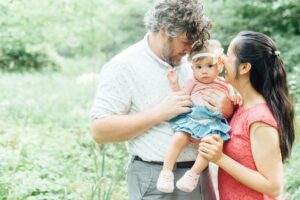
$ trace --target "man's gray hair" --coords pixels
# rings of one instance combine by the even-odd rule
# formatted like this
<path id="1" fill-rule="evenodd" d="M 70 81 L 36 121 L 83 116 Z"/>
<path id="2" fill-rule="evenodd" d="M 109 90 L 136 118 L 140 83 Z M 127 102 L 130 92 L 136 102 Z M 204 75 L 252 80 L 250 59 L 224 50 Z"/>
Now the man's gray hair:
<path id="1" fill-rule="evenodd" d="M 163 25 L 167 34 L 167 35 L 171 37 L 175 37 L 181 34 L 185 33 L 188 39 L 191 44 L 197 43 L 197 47 L 202 46 L 206 40 L 210 38 L 209 31 L 210 27 L 211 29 L 211 24 L 208 18 L 205 17 L 203 13 L 203 8 L 201 4 L 196 0 L 157 0 L 152 8 L 146 13 L 144 23 L 145 21 L 145 27 L 151 32 L 158 32 Z"/>

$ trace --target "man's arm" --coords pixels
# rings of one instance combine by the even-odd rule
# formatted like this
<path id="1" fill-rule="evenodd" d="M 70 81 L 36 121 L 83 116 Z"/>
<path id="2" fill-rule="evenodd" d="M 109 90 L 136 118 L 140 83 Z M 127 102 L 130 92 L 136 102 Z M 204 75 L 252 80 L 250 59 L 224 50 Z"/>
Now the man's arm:
<path id="1" fill-rule="evenodd" d="M 112 115 L 108 117 L 93 120 L 92 125 L 92 134 L 94 139 L 97 143 L 116 142 L 126 141 L 135 137 L 159 123 L 165 120 L 169 120 L 179 114 L 190 111 L 190 107 L 192 103 L 190 97 L 183 91 L 179 91 L 177 92 L 173 92 L 166 96 L 161 102 L 154 106 L 150 108 L 144 110 L 138 113 L 127 115 Z"/>

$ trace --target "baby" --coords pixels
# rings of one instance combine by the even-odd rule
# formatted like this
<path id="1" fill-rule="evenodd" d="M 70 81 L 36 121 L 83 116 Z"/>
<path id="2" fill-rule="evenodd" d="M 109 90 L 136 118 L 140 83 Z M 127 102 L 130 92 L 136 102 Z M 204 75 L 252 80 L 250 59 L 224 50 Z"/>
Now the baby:
<path id="1" fill-rule="evenodd" d="M 225 119 L 220 112 L 211 110 L 207 107 L 211 107 L 208 102 L 203 99 L 202 95 L 202 91 L 206 89 L 217 90 L 223 92 L 234 101 L 234 104 L 240 104 L 241 101 L 239 96 L 235 95 L 232 87 L 224 82 L 224 79 L 218 76 L 223 71 L 223 65 L 222 61 L 223 49 L 219 41 L 215 40 L 208 40 L 200 51 L 194 51 L 190 56 L 192 64 L 193 77 L 187 80 L 184 89 L 191 97 L 193 104 L 190 112 L 182 114 L 170 120 L 171 125 L 175 132 L 165 158 L 163 168 L 157 182 L 157 189 L 162 192 L 169 193 L 173 192 L 174 188 L 174 176 L 172 170 L 176 161 L 182 150 L 188 143 L 191 137 L 198 140 L 208 135 L 217 134 L 225 141 L 229 139 L 230 137 L 228 133 L 230 127 Z M 198 183 L 201 171 L 207 167 L 208 161 L 199 154 L 198 155 L 192 168 L 186 172 L 182 178 L 177 181 L 176 186 L 181 190 L 187 192 L 191 192 L 194 190 Z M 170 69 L 167 75 L 171 88 L 174 92 L 180 90 L 177 72 L 175 69 Z"/>

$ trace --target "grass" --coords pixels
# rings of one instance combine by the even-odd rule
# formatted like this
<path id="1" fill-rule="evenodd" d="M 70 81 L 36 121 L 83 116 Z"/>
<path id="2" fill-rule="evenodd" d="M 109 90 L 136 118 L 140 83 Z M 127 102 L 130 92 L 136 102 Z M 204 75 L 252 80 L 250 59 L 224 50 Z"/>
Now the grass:
<path id="1" fill-rule="evenodd" d="M 89 120 L 89 113 L 96 84 L 94 80 L 86 80 L 75 75 L 66 75 L 55 73 L 35 73 L 31 74 L 1 74 L 0 85 L 0 138 L 0 200 L 43 199 L 126 199 L 123 166 L 127 159 L 124 144 L 95 145 L 90 137 Z M 104 154 L 106 159 L 103 166 Z"/>
<path id="2" fill-rule="evenodd" d="M 46 200 L 50 199 L 75 200 L 103 200 L 107 199 L 118 200 L 127 200 L 126 187 L 124 179 L 124 166 L 128 158 L 124 144 L 117 144 L 95 145 L 90 135 L 89 120 L 89 113 L 97 83 L 95 79 L 88 76 L 80 76 L 75 73 L 42 72 L 38 73 L 12 74 L 2 73 L 0 83 L 0 200 L 36 200 L 41 199 Z M 292 158 L 285 168 L 286 192 L 288 199 L 297 199 L 300 195 L 300 177 L 298 171 L 300 167 L 299 155 L 300 146 L 298 142 L 295 146 Z"/>

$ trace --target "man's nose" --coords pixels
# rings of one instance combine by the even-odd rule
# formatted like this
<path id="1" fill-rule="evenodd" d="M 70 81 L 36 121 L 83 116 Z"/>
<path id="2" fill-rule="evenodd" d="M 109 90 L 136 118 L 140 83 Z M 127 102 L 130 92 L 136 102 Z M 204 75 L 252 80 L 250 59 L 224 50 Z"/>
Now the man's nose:
<path id="1" fill-rule="evenodd" d="M 191 54 L 192 50 L 192 45 L 189 44 L 185 46 L 185 51 L 183 51 L 187 54 Z"/>

